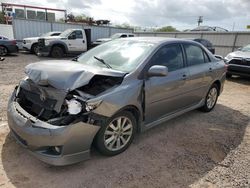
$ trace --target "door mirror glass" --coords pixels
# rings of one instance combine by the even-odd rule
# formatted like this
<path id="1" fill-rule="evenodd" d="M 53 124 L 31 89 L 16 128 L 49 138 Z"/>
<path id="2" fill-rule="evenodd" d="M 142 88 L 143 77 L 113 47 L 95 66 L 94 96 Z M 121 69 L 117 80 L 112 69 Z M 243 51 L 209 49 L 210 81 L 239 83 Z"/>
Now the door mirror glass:
<path id="1" fill-rule="evenodd" d="M 165 66 L 157 65 L 155 65 L 151 67 L 150 68 L 148 71 L 148 76 L 151 77 L 162 77 L 167 76 L 168 72 L 168 68 Z"/>
<path id="2" fill-rule="evenodd" d="M 71 40 L 75 40 L 76 39 L 76 35 L 77 34 L 73 33 L 67 37 L 69 38 L 67 39 Z"/>

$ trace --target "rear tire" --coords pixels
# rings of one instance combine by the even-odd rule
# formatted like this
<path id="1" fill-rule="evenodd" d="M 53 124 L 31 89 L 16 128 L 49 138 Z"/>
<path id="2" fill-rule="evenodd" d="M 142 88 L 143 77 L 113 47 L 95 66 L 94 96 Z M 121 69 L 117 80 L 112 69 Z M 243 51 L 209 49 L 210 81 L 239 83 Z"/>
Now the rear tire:
<path id="1" fill-rule="evenodd" d="M 51 53 L 50 53 L 53 58 L 62 58 L 64 54 L 64 51 L 62 47 L 58 46 L 54 46 L 51 51 Z"/>
<path id="2" fill-rule="evenodd" d="M 207 94 L 205 99 L 205 103 L 203 107 L 200 108 L 201 111 L 206 112 L 210 112 L 215 106 L 216 105 L 219 93 L 219 89 L 217 84 L 213 84 L 210 88 Z"/>
<path id="3" fill-rule="evenodd" d="M 0 46 L 0 56 L 6 56 L 8 53 L 8 49 L 6 47 L 2 46 Z"/>
<path id="4" fill-rule="evenodd" d="M 137 126 L 135 117 L 131 113 L 127 111 L 123 111 L 118 113 L 112 117 L 107 121 L 105 125 L 103 125 L 99 131 L 96 136 L 95 144 L 98 150 L 101 154 L 109 156 L 113 156 L 121 153 L 127 149 L 132 142 L 133 141 Z"/>

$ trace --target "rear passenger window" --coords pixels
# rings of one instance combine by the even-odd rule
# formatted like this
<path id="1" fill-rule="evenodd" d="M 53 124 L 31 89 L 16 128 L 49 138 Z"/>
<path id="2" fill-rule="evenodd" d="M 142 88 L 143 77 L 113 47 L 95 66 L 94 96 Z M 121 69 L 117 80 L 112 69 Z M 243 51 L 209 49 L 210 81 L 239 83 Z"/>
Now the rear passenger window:
<path id="1" fill-rule="evenodd" d="M 177 70 L 183 68 L 183 56 L 182 51 L 180 45 L 167 45 L 167 46 L 160 48 L 152 58 L 153 64 L 156 65 L 163 65 L 168 67 L 168 70 L 169 72 Z"/>
<path id="2" fill-rule="evenodd" d="M 188 65 L 190 66 L 202 64 L 206 62 L 207 60 L 206 61 L 204 57 L 204 53 L 203 51 L 200 47 L 190 44 L 184 44 L 184 47 L 186 52 Z"/>
<path id="3" fill-rule="evenodd" d="M 208 57 L 207 53 L 203 51 L 204 59 L 205 63 L 210 62 L 210 58 Z"/>

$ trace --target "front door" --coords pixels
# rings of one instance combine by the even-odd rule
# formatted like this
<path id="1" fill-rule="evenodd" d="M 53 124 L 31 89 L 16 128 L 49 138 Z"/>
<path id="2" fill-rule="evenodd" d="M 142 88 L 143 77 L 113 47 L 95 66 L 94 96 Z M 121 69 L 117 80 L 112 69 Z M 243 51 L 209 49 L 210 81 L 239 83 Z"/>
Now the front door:
<path id="1" fill-rule="evenodd" d="M 152 65 L 163 65 L 168 67 L 168 75 L 164 77 L 151 77 L 146 79 L 145 84 L 145 120 L 147 124 L 152 122 L 165 116 L 185 108 L 190 105 L 188 98 L 188 88 L 186 84 L 186 79 L 189 75 L 188 69 L 184 65 L 184 61 L 182 47 L 178 44 L 172 44 L 161 47 L 154 55 L 149 63 Z"/>
<path id="2" fill-rule="evenodd" d="M 69 51 L 74 52 L 81 52 L 86 51 L 87 47 L 87 43 L 85 35 L 82 32 L 82 30 L 76 30 L 72 32 L 71 35 L 74 35 L 73 39 L 69 39 L 68 42 L 68 47 Z"/>

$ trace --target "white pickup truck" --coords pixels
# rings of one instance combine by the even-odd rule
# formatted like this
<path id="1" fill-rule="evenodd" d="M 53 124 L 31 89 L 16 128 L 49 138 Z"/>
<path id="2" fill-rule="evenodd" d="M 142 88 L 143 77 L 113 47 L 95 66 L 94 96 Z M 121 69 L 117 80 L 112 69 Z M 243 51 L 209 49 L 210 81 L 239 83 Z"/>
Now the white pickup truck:
<path id="1" fill-rule="evenodd" d="M 132 33 L 117 33 L 113 35 L 109 38 L 103 38 L 97 39 L 94 43 L 93 41 L 93 46 L 96 46 L 102 44 L 106 42 L 120 38 L 134 37 L 136 36 Z"/>
<path id="2" fill-rule="evenodd" d="M 52 31 L 54 32 L 49 32 L 44 34 L 39 37 L 34 37 L 24 38 L 23 41 L 22 45 L 23 49 L 32 52 L 30 53 L 34 53 L 37 54 L 38 52 L 38 39 L 41 38 L 54 36 L 58 36 L 62 33 L 59 31 Z"/>
<path id="3" fill-rule="evenodd" d="M 41 56 L 51 56 L 56 58 L 60 58 L 67 54 L 79 54 L 86 51 L 90 47 L 91 41 L 91 30 L 89 29 L 69 29 L 67 30 L 66 30 L 58 36 L 56 37 L 49 37 L 39 38 L 38 43 L 38 55 Z"/>

